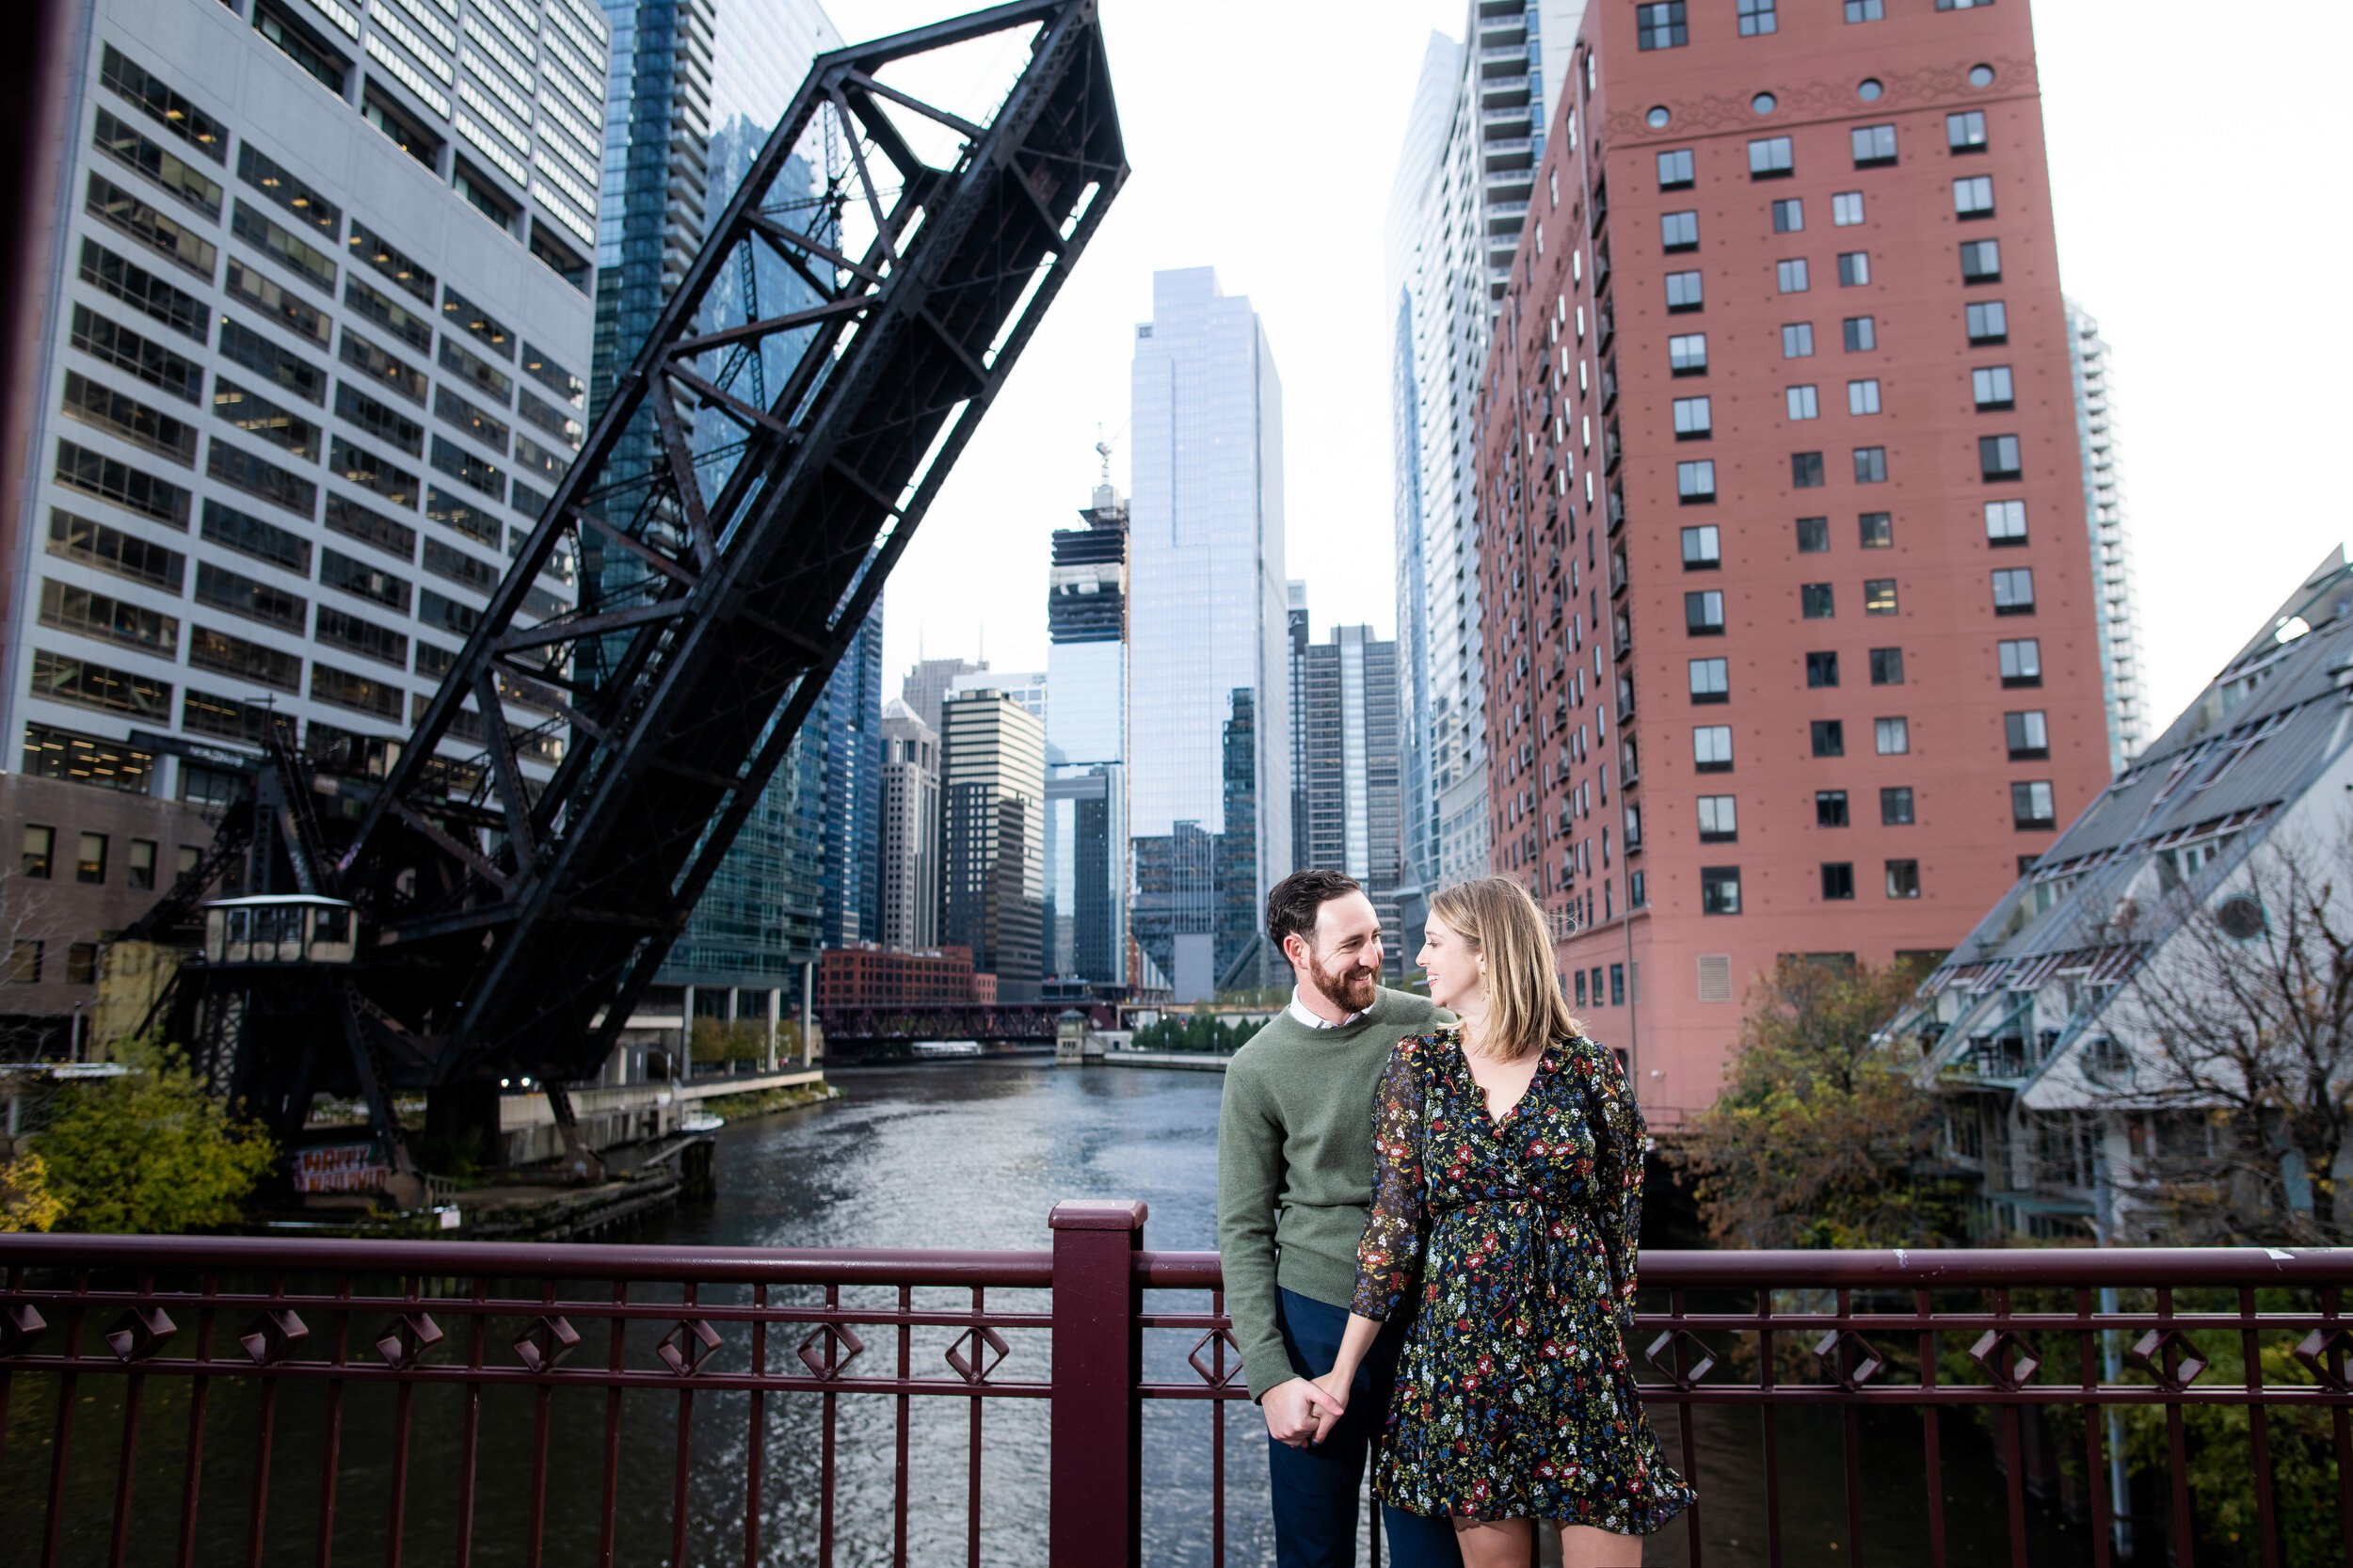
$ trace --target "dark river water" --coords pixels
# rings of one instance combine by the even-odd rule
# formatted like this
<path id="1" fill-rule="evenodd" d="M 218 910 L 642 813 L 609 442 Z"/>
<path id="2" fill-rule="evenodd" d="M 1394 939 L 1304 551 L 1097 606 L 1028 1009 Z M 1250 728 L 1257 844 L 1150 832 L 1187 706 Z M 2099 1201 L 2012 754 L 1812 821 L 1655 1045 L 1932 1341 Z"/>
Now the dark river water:
<path id="1" fill-rule="evenodd" d="M 1147 1247 L 1205 1250 L 1214 1245 L 1215 1132 L 1220 1074 L 974 1062 L 841 1072 L 841 1101 L 728 1127 L 718 1134 L 718 1195 L 605 1240 L 748 1247 L 1046 1248 L 1052 1203 L 1069 1197 L 1140 1198 L 1149 1205 Z M 1212 1561 L 1211 1421 L 1225 1420 L 1226 1563 L 1271 1563 L 1262 1421 L 1253 1405 L 1155 1400 L 1145 1408 L 1145 1562 L 1191 1567 Z M 1046 1402 L 1001 1398 L 983 1411 L 981 1561 L 1010 1566 L 1046 1562 Z M 906 1560 L 924 1567 L 967 1561 L 969 1402 L 924 1398 L 911 1401 Z M 896 1401 L 868 1395 L 838 1400 L 834 1561 L 846 1566 L 892 1561 Z M 693 1403 L 686 1565 L 744 1564 L 749 1396 L 703 1393 Z M 816 1562 L 822 1400 L 793 1394 L 767 1400 L 759 1564 Z M 1755 1415 L 1706 1409 L 1694 1426 L 1707 1562 L 1764 1563 L 1764 1523 Z M 619 1562 L 668 1565 L 680 1401 L 675 1394 L 632 1394 L 623 1402 Z M 1837 1562 L 1849 1556 L 1838 1421 L 1781 1416 L 1785 1561 Z M 325 1396 L 317 1384 L 290 1384 L 278 1402 L 265 1563 L 317 1562 Z M 605 1408 L 601 1392 L 566 1389 L 552 1400 L 547 1564 L 594 1561 Z M 259 1411 L 250 1384 L 221 1379 L 213 1391 L 197 1561 L 246 1561 Z M 1863 1429 L 1866 1562 L 1925 1562 L 1919 1419 L 1870 1412 Z M 522 1564 L 534 1414 L 528 1395 L 496 1389 L 485 1400 L 474 1564 Z M 342 1562 L 384 1562 L 390 1391 L 359 1387 L 346 1393 L 333 1551 Z M 430 1387 L 417 1396 L 406 1562 L 456 1561 L 460 1393 Z M 121 1419 L 120 1379 L 83 1380 L 62 1562 L 105 1562 Z M 18 1380 L 0 1464 L 0 1562 L 33 1561 L 57 1395 L 41 1380 Z M 173 1560 L 188 1392 L 160 1378 L 149 1388 L 131 1562 Z M 1951 1562 L 2009 1560 L 1989 1445 L 1965 1420 L 1944 1424 Z M 1000 1378 L 1044 1379 L 1049 1367 L 1046 1334 L 1014 1331 Z M 2087 1560 L 2087 1544 L 2036 1506 L 2037 1563 Z M 1147 1334 L 1149 1374 L 1191 1379 L 1185 1359 L 1198 1333 Z M 918 1329 L 906 1352 L 914 1376 L 941 1375 L 953 1330 Z M 887 1373 L 899 1350 L 888 1330 L 871 1331 L 857 1370 Z M 1683 1525 L 1653 1540 L 1646 1561 L 1674 1566 L 1689 1560 Z M 784 1364 L 804 1330 L 771 1332 L 770 1366 Z M 989 1304 L 1040 1311 L 1043 1295 L 1003 1290 Z M 919 1306 L 967 1307 L 965 1291 L 923 1290 Z M 1670 1456 L 1682 1451 L 1673 1411 L 1655 1416 Z M 717 1364 L 744 1365 L 743 1332 L 734 1331 Z M 1169 1296 L 1152 1310 L 1199 1310 L 1208 1298 Z M 601 1354 L 600 1327 L 578 1354 Z M 650 1359 L 650 1332 L 630 1358 Z"/>

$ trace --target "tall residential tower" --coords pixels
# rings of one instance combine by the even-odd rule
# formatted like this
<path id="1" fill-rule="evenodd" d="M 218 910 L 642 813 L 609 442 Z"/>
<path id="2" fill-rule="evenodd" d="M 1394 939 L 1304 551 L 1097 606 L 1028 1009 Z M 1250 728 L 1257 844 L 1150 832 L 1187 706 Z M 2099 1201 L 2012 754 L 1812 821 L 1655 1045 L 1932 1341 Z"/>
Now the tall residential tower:
<path id="1" fill-rule="evenodd" d="M 1112 986 L 1128 984 L 1128 504 L 1105 479 L 1080 515 L 1086 526 L 1054 532 L 1048 604 L 1048 651 L 1046 771 L 1048 974 Z"/>

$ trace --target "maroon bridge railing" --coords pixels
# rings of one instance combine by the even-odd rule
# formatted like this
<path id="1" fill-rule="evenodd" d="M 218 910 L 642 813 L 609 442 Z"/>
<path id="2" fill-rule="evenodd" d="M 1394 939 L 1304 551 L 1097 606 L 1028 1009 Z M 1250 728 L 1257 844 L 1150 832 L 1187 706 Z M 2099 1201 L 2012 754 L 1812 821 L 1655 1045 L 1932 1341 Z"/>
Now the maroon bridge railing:
<path id="1" fill-rule="evenodd" d="M 1143 1561 L 1147 1514 L 1174 1508 L 1208 1561 L 1223 1565 L 1227 1532 L 1226 1420 L 1209 1420 L 1208 1472 L 1144 1484 L 1145 1404 L 1244 1400 L 1213 1254 L 1144 1253 L 1142 1203 L 1066 1202 L 1052 1210 L 1049 1252 L 892 1252 L 0 1235 L 0 1536 L 11 1562 L 471 1562 L 980 1561 L 984 1517 L 993 1559 L 1122 1568 Z M 2053 1250 L 1860 1253 L 1649 1253 L 1634 1339 L 1645 1399 L 1704 1500 L 1679 1523 L 1691 1564 L 1725 1548 L 1711 1513 L 1743 1496 L 1764 1537 L 1734 1554 L 1751 1561 L 1886 1560 L 2027 1562 L 2037 1470 L 2071 1471 L 2088 1508 L 2084 1558 L 2108 1568 L 2137 1504 L 2139 1560 L 2191 1564 L 2206 1541 L 2264 1568 L 2353 1543 L 2352 1323 L 2342 1313 L 2353 1252 Z M 1783 1516 L 1794 1433 L 1833 1421 L 1844 1521 Z M 1886 1484 L 1889 1418 L 1919 1425 L 1898 1495 L 1907 1542 L 1865 1541 L 1865 1502 Z M 1991 1536 L 1948 1518 L 1948 1487 L 1998 1487 Z M 1739 1405 L 1755 1408 L 1755 1444 L 1724 1460 Z M 1000 1444 L 984 1487 L 984 1424 Z"/>

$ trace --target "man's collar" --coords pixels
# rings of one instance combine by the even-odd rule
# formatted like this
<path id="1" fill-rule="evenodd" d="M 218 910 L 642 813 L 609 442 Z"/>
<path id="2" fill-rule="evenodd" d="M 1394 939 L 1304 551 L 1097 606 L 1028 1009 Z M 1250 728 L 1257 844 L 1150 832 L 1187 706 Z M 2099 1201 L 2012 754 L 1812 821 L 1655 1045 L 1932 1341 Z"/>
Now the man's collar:
<path id="1" fill-rule="evenodd" d="M 1340 1022 L 1337 1024 L 1318 1015 L 1304 1002 L 1299 986 L 1295 985 L 1288 1010 L 1294 1019 L 1309 1029 L 1323 1030 L 1353 1025 L 1369 1015 L 1369 1009 L 1351 1013 Z"/>

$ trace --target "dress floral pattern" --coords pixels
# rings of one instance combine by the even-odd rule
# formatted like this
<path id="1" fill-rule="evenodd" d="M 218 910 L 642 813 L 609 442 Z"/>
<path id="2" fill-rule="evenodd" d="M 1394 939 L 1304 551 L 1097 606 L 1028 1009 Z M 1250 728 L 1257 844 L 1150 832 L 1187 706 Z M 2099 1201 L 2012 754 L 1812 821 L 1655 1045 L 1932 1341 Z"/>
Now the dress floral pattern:
<path id="1" fill-rule="evenodd" d="M 1696 1495 L 1664 1462 L 1639 1399 L 1623 1336 L 1631 1326 L 1645 1127 L 1614 1055 L 1583 1037 L 1549 1043 L 1523 1099 L 1496 1122 L 1464 1057 L 1457 1028 L 1400 1041 L 1391 1057 L 1373 1111 L 1378 1170 L 1371 1215 L 1360 1243 L 1353 1311 L 1386 1321 L 1419 1281 L 1420 1304 L 1402 1350 L 1375 1484 L 1381 1500 L 1416 1513 L 1495 1519 L 1546 1518 L 1638 1535 L 1657 1531 Z"/>

